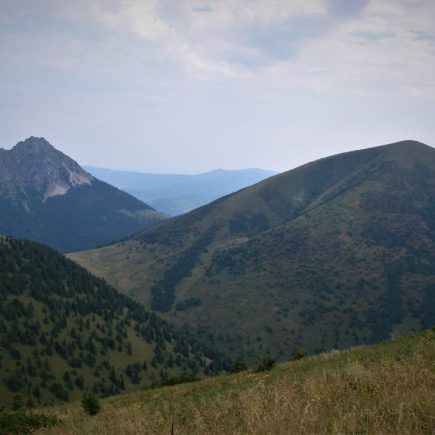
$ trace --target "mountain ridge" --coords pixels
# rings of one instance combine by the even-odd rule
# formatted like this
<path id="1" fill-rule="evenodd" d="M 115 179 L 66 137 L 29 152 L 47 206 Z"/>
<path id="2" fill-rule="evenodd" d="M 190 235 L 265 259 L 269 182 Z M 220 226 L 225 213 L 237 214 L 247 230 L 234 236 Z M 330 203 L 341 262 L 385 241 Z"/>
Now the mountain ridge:
<path id="1" fill-rule="evenodd" d="M 308 163 L 286 172 L 274 176 L 261 182 L 224 196 L 205 206 L 192 211 L 189 215 L 176 217 L 170 221 L 172 227 L 174 222 L 186 222 L 192 215 L 199 220 L 201 215 L 211 208 L 218 208 L 223 201 L 231 201 L 235 196 L 240 209 L 240 202 L 246 201 L 244 197 L 252 192 L 258 193 L 259 189 L 261 191 L 259 200 L 271 209 L 273 214 L 274 225 L 296 215 L 297 211 L 301 206 L 303 199 L 307 195 L 305 191 L 310 189 L 310 186 L 306 179 L 310 178 L 311 174 L 306 175 L 307 170 L 326 178 L 325 167 L 335 159 L 340 158 L 339 165 L 344 167 L 345 170 L 352 170 L 348 165 L 349 161 L 356 157 L 363 155 L 368 161 L 378 156 L 383 152 L 395 149 L 399 150 L 405 144 L 409 143 L 421 150 L 433 150 L 429 146 L 416 141 L 402 141 L 391 144 L 383 145 L 362 150 L 352 151 L 323 158 Z M 274 197 L 273 193 L 268 190 L 268 186 L 283 182 L 289 187 L 286 191 L 286 197 L 279 192 Z M 139 238 L 149 232 L 145 229 L 143 232 L 133 236 Z M 251 204 L 244 204 L 245 212 L 249 212 Z M 304 177 L 298 177 L 299 173 L 304 173 Z M 332 183 L 332 177 L 326 181 Z M 272 193 L 271 197 L 267 197 L 269 193 Z M 355 164 L 361 164 L 358 160 Z M 220 219 L 223 213 L 219 213 Z M 291 198 L 290 203 L 287 197 Z M 318 179 L 313 181 L 317 183 Z"/>
<path id="2" fill-rule="evenodd" d="M 328 157 L 275 176 L 137 234 L 129 240 L 98 250 L 73 254 L 71 258 L 113 283 L 117 287 L 178 325 L 199 325 L 195 333 L 205 341 L 212 335 L 218 349 L 230 349 L 231 356 L 252 359 L 260 352 L 268 350 L 279 357 L 289 356 L 292 346 L 302 345 L 312 352 L 373 342 L 419 329 L 435 316 L 432 307 L 427 308 L 424 301 L 431 300 L 435 283 L 435 149 L 415 141 L 400 142 Z"/>

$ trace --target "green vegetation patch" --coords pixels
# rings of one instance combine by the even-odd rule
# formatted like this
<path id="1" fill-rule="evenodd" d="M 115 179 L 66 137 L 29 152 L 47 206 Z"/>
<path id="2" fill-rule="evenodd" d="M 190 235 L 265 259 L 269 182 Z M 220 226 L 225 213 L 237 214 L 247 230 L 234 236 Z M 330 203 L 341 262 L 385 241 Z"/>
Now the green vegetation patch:
<path id="1" fill-rule="evenodd" d="M 0 434 L 4 435 L 15 434 L 19 434 L 21 435 L 28 434 L 40 428 L 46 428 L 59 425 L 60 423 L 59 419 L 55 416 L 36 413 L 32 412 L 4 410 L 0 412 Z"/>
<path id="2" fill-rule="evenodd" d="M 213 240 L 218 229 L 216 226 L 211 228 L 191 246 L 179 254 L 172 265 L 166 270 L 162 277 L 156 284 L 151 287 L 151 293 L 152 297 L 151 308 L 156 311 L 165 312 L 169 311 L 172 307 L 176 298 L 176 286 L 185 278 L 191 275 L 192 271 L 200 256 Z"/>

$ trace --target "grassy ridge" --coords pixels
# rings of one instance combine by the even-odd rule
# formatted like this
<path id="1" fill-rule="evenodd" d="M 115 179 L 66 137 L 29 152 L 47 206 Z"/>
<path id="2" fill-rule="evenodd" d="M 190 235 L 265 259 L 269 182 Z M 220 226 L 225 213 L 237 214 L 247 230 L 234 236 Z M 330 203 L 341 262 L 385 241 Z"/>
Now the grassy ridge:
<path id="1" fill-rule="evenodd" d="M 259 354 L 268 353 L 283 361 L 289 359 L 294 348 L 300 346 L 313 353 L 378 342 L 429 328 L 435 321 L 435 150 L 420 143 L 407 141 L 381 147 L 328 157 L 281 174 L 145 231 L 131 239 L 100 249 L 74 254 L 70 257 L 150 309 L 161 312 L 165 319 L 180 327 L 186 326 L 199 341 L 233 357 L 253 362 Z"/>
<path id="2" fill-rule="evenodd" d="M 93 419 L 86 417 L 78 405 L 47 409 L 63 420 L 62 433 L 68 434 L 89 433 L 117 433 L 130 434 L 145 433 L 166 434 L 171 432 L 172 425 L 176 434 L 217 434 L 362 433 L 428 434 L 433 433 L 435 421 L 435 331 L 431 330 L 420 335 L 372 346 L 325 354 L 299 361 L 283 364 L 266 373 L 247 372 L 208 379 L 195 383 L 138 392 L 103 400 L 103 411 Z M 45 430 L 44 433 L 60 433 L 58 428 Z"/>

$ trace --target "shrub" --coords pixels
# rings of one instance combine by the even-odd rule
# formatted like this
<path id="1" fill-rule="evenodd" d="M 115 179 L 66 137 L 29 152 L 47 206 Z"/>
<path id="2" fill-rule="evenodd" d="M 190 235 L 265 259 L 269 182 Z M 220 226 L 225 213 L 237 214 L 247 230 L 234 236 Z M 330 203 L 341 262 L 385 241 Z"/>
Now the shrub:
<path id="1" fill-rule="evenodd" d="M 183 375 L 181 375 L 181 376 L 169 378 L 170 379 L 159 381 L 153 382 L 150 388 L 158 388 L 166 386 L 172 386 L 185 383 L 190 383 L 199 381 L 199 379 L 193 376 Z"/>
<path id="2" fill-rule="evenodd" d="M 292 358 L 294 360 L 299 360 L 309 356 L 308 355 L 307 351 L 303 348 L 299 346 L 294 348 Z"/>
<path id="3" fill-rule="evenodd" d="M 275 365 L 275 359 L 269 355 L 264 355 L 258 359 L 258 362 L 256 371 L 259 372 L 271 370 Z"/>
<path id="4" fill-rule="evenodd" d="M 240 360 L 238 360 L 229 371 L 231 373 L 236 374 L 234 373 L 239 373 L 248 369 L 247 365 L 242 361 Z"/>
<path id="5" fill-rule="evenodd" d="M 23 408 L 24 408 L 24 403 L 23 399 L 21 395 L 18 394 L 14 396 L 13 399 L 12 403 L 11 408 L 13 411 L 17 411 Z"/>
<path id="6" fill-rule="evenodd" d="M 86 413 L 91 416 L 97 415 L 101 409 L 101 406 L 99 401 L 97 397 L 93 394 L 86 394 L 82 399 L 82 406 L 85 412 Z"/>

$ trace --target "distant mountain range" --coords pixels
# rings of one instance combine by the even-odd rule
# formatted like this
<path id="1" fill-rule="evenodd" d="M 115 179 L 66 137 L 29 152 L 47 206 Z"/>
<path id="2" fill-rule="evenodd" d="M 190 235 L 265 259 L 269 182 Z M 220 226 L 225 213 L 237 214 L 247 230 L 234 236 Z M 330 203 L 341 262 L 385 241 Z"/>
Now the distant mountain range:
<path id="1" fill-rule="evenodd" d="M 135 196 L 161 212 L 171 216 L 179 215 L 185 213 L 221 197 L 256 183 L 276 174 L 278 172 L 259 169 L 226 170 L 220 169 L 196 175 L 154 174 L 124 171 L 117 171 L 89 166 L 83 166 L 87 171 L 96 177 L 121 189 Z"/>
<path id="2" fill-rule="evenodd" d="M 136 198 L 95 178 L 80 167 L 75 161 L 56 149 L 43 138 L 31 137 L 21 142 L 10 150 L 0 149 L 0 234 L 11 235 L 45 243 L 62 251 L 69 251 L 87 249 L 117 240 L 163 220 L 164 216 Z"/>
<path id="3" fill-rule="evenodd" d="M 181 376 L 198 377 L 218 371 L 221 367 L 214 353 L 209 353 L 183 333 L 176 332 L 172 327 L 144 308 L 53 250 L 43 245 L 0 236 L 0 406 L 10 404 L 16 395 L 20 395 L 22 402 L 31 398 L 40 404 L 80 399 L 84 392 L 93 392 L 100 397 L 140 388 Z"/>
<path id="4" fill-rule="evenodd" d="M 171 321 L 192 331 L 202 340 L 234 356 L 252 360 L 260 353 L 269 353 L 288 360 L 295 346 L 302 346 L 311 352 L 375 342 L 428 327 L 435 322 L 435 149 L 416 141 L 404 141 L 325 158 L 275 176 L 183 215 L 141 232 L 127 240 L 104 248 L 70 255 L 79 263 Z"/>

